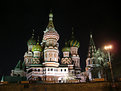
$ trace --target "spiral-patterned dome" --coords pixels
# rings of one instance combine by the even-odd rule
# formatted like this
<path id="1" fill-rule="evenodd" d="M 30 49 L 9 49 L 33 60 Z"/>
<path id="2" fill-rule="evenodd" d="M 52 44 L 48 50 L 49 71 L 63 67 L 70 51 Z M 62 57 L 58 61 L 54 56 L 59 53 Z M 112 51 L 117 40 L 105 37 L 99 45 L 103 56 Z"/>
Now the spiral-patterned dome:
<path id="1" fill-rule="evenodd" d="M 70 42 L 70 46 L 73 47 L 78 47 L 79 48 L 80 47 L 80 43 L 76 40 L 71 40 Z"/>
<path id="2" fill-rule="evenodd" d="M 37 44 L 32 47 L 32 51 L 40 51 L 41 52 L 42 51 L 42 47 L 39 45 L 39 41 Z"/>
<path id="3" fill-rule="evenodd" d="M 75 39 L 74 34 L 74 28 L 72 26 L 72 37 L 70 41 L 69 39 L 70 47 L 78 47 L 79 48 L 80 47 L 80 43 Z"/>
<path id="4" fill-rule="evenodd" d="M 32 38 L 30 38 L 27 43 L 27 45 L 36 45 L 36 41 Z"/>
<path id="5" fill-rule="evenodd" d="M 36 42 L 34 38 L 34 28 L 32 34 L 32 35 L 30 39 L 27 41 L 27 45 L 36 45 Z"/>

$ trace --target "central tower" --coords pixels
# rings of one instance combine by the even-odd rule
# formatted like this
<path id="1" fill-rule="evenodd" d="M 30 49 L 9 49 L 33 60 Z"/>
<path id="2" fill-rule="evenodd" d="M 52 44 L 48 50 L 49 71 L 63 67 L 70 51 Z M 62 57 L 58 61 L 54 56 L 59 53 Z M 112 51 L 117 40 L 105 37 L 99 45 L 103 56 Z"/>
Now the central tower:
<path id="1" fill-rule="evenodd" d="M 57 41 L 59 40 L 59 35 L 55 29 L 54 27 L 53 20 L 53 16 L 52 12 L 50 12 L 49 17 L 49 22 L 47 27 L 45 31 L 44 30 L 43 43 L 45 47 L 44 48 L 44 61 L 43 65 L 45 66 L 49 66 L 53 67 L 51 66 L 58 67 L 59 66 L 58 59 L 59 58 L 58 55 L 59 52 L 58 47 L 59 45 Z"/>

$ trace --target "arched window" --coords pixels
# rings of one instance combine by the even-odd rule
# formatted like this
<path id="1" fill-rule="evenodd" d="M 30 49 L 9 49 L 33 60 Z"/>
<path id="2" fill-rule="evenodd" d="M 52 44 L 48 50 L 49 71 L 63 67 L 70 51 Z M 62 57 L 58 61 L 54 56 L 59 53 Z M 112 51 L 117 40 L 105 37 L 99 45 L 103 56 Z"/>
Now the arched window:
<path id="1" fill-rule="evenodd" d="M 62 73 L 62 68 L 61 71 Z"/>
<path id="2" fill-rule="evenodd" d="M 49 71 L 50 71 L 49 67 L 48 70 Z"/>
<path id="3" fill-rule="evenodd" d="M 88 60 L 88 64 L 90 65 L 90 60 Z"/>
<path id="4" fill-rule="evenodd" d="M 53 71 L 52 67 L 51 70 L 52 71 Z"/>
<path id="5" fill-rule="evenodd" d="M 28 73 L 32 72 L 32 69 L 31 69 L 27 71 L 29 72 Z"/>
<path id="6" fill-rule="evenodd" d="M 38 69 L 38 72 L 40 72 L 40 69 Z"/>

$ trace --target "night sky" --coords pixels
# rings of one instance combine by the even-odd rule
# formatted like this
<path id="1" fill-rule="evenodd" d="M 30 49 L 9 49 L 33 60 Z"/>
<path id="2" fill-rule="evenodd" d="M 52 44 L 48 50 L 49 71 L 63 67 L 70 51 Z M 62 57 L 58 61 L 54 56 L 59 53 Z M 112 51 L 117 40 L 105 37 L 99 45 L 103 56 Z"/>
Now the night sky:
<path id="1" fill-rule="evenodd" d="M 65 46 L 64 45 L 65 40 L 70 40 L 71 36 L 72 27 L 74 27 L 75 37 L 80 43 L 79 54 L 81 58 L 81 66 L 83 70 L 85 66 L 85 61 L 87 56 L 89 41 L 89 36 L 90 32 L 92 32 L 94 41 L 97 48 L 102 48 L 105 44 L 109 44 L 109 43 L 113 44 L 114 48 L 112 52 L 116 54 L 119 54 L 121 49 L 120 47 L 121 43 L 121 32 L 120 34 L 121 28 L 121 17 L 120 13 L 121 9 L 119 4 L 121 3 L 115 1 L 115 2 L 103 0 L 80 0 L 80 2 L 75 0 L 70 1 L 62 0 L 50 1 L 43 0 L 36 1 L 38 0 L 24 0 L 24 2 L 21 2 L 9 0 L 10 1 L 2 0 L 4 1 L 0 1 L 0 5 L 1 9 L 0 14 L 0 19 L 1 25 L 0 29 L 1 33 L 0 38 L 0 69 L 0 76 L 4 74 L 5 75 L 9 75 L 10 71 L 14 68 L 18 61 L 19 60 L 23 60 L 24 53 L 27 51 L 27 40 L 31 37 L 32 29 L 35 29 L 35 37 L 36 39 L 39 34 L 40 38 L 40 42 L 41 41 L 43 36 L 43 32 L 45 29 L 48 23 L 48 16 L 50 9 L 52 9 L 54 17 L 53 19 L 56 31 L 58 32 L 60 36 L 59 45 L 59 50 L 61 51 L 61 48 Z M 62 52 L 59 53 L 60 57 L 62 54 Z"/>

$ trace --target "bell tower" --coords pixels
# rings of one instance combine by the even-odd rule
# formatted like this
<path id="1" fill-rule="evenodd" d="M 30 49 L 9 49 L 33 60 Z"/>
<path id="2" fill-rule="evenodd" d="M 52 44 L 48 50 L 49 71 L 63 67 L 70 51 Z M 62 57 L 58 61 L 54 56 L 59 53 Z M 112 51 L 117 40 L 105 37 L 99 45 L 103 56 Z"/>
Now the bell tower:
<path id="1" fill-rule="evenodd" d="M 91 69 L 93 66 L 93 62 L 92 61 L 94 57 L 94 55 L 96 52 L 96 48 L 95 44 L 93 40 L 92 33 L 90 33 L 90 41 L 89 45 L 88 54 L 86 61 L 86 68 L 85 69 L 90 80 L 92 80 L 92 76 L 91 71 L 93 69 Z"/>

